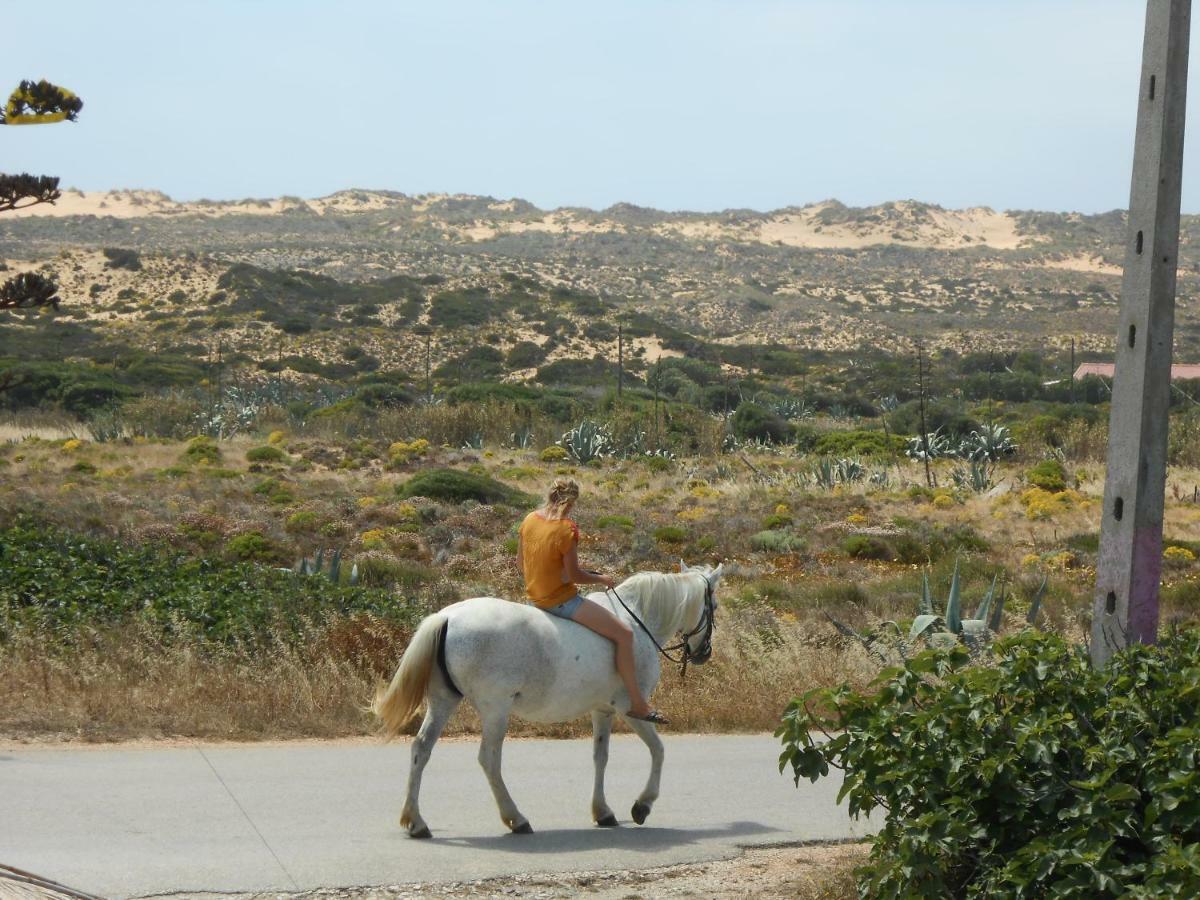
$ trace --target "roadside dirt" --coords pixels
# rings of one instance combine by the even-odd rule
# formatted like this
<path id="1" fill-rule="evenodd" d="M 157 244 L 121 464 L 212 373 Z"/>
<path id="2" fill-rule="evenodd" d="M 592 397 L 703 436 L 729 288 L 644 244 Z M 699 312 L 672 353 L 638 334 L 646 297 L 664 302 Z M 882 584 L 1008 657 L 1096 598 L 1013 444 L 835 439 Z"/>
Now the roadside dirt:
<path id="1" fill-rule="evenodd" d="M 655 898 L 709 898 L 723 900 L 746 897 L 799 900 L 839 900 L 856 897 L 851 870 L 867 856 L 866 843 L 838 843 L 752 848 L 731 859 L 647 869 L 534 874 L 461 882 L 327 889 L 297 893 L 275 892 L 248 894 L 200 894 L 170 895 L 170 900 L 404 900 L 435 897 L 524 898 L 531 900 L 585 896 L 592 900 L 637 900 Z"/>

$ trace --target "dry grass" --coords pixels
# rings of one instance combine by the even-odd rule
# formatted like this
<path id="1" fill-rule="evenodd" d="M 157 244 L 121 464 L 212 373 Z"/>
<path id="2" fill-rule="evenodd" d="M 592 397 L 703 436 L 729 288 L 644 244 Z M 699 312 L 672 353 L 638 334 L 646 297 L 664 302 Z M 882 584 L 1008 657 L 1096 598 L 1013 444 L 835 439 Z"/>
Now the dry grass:
<path id="1" fill-rule="evenodd" d="M 51 648 L 45 636 L 21 634 L 0 647 L 0 734 L 16 739 L 53 737 L 91 741 L 168 737 L 219 739 L 272 739 L 294 737 L 336 737 L 375 734 L 376 722 L 365 709 L 380 679 L 389 677 L 408 636 L 377 623 L 369 628 L 350 620 L 335 620 L 293 643 L 278 643 L 264 651 L 171 641 L 135 627 L 85 634 L 71 647 Z M 724 622 L 709 664 L 690 668 L 685 681 L 675 669 L 665 672 L 655 698 L 682 731 L 712 732 L 773 730 L 790 697 L 810 687 L 831 685 L 845 679 L 864 682 L 876 669 L 857 647 L 814 645 L 799 625 L 764 621 L 761 613 L 755 618 L 740 616 Z M 514 721 L 510 733 L 523 736 L 572 737 L 589 733 L 590 722 L 582 720 L 549 726 Z M 465 703 L 446 730 L 448 734 L 478 734 L 479 721 Z"/>

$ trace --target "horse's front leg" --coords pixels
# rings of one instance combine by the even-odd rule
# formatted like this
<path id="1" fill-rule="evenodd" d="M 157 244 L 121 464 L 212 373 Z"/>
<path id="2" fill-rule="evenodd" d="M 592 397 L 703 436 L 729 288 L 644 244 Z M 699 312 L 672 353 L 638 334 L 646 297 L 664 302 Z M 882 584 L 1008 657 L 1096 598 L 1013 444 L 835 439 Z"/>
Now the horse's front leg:
<path id="1" fill-rule="evenodd" d="M 618 827 L 618 821 L 606 801 L 604 791 L 604 779 L 609 753 L 613 712 L 596 710 L 592 712 L 593 732 L 594 786 L 592 800 L 592 816 L 595 823 L 602 827 Z"/>
<path id="2" fill-rule="evenodd" d="M 401 814 L 400 823 L 412 838 L 429 838 L 432 834 L 419 812 L 419 795 L 423 770 L 429 759 L 433 748 L 461 699 L 444 689 L 431 687 L 427 702 L 426 716 L 412 744 L 410 769 L 405 803 Z"/>
<path id="3" fill-rule="evenodd" d="M 661 771 L 664 758 L 664 749 L 662 741 L 652 723 L 626 717 L 626 722 L 648 747 L 651 755 L 651 770 L 646 786 L 631 810 L 631 815 L 637 824 L 643 824 L 650 813 L 653 804 L 659 795 Z"/>
<path id="4" fill-rule="evenodd" d="M 503 822 L 516 834 L 528 834 L 533 832 L 529 823 L 517 808 L 502 779 L 501 770 L 502 745 L 507 729 L 509 709 L 505 708 L 497 710 L 480 711 L 482 722 L 482 739 L 478 758 L 493 792 Z"/>

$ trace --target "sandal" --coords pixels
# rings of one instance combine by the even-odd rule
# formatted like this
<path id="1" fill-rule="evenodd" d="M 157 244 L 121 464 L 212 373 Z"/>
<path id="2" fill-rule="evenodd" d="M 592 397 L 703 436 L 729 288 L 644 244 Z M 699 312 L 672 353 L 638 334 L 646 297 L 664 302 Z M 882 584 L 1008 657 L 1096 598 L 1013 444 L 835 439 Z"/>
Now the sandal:
<path id="1" fill-rule="evenodd" d="M 645 716 L 637 716 L 629 712 L 625 713 L 626 718 L 648 722 L 652 724 L 661 725 L 665 726 L 670 724 L 670 720 L 666 717 L 657 709 L 651 709 Z"/>

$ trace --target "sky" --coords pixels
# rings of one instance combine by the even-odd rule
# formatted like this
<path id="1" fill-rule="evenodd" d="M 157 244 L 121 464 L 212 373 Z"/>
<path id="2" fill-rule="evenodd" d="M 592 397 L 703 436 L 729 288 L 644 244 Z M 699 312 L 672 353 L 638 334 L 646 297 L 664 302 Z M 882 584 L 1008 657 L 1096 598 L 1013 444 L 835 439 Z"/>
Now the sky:
<path id="1" fill-rule="evenodd" d="M 833 198 L 858 206 L 908 198 L 954 207 L 1099 212 L 1128 203 L 1145 0 L 423 0 L 179 0 L 84 2 L 39 1 L 22 40 L 7 34 L 0 60 L 0 91 L 6 95 L 23 78 L 46 78 L 77 92 L 86 104 L 77 124 L 0 128 L 0 171 L 60 175 L 63 185 L 88 190 L 157 188 L 180 200 L 322 195 L 348 188 L 521 197 L 543 208 L 629 203 L 669 210 L 772 209 Z M 1200 212 L 1199 150 L 1185 164 L 1184 210 Z M 1189 118 L 1200 128 L 1200 86 L 1191 78 Z M 21 23 L 15 12 L 5 17 L 6 31 Z"/>

